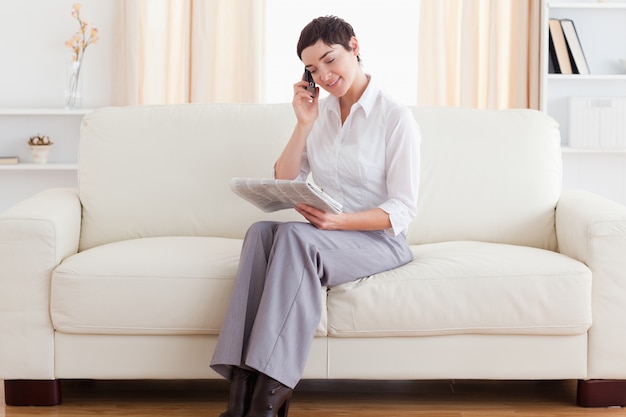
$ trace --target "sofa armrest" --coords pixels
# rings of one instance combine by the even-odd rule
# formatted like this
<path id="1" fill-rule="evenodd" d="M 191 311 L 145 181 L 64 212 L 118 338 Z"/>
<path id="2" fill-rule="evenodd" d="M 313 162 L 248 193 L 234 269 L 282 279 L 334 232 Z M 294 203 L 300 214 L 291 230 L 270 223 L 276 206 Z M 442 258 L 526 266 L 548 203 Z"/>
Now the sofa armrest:
<path id="1" fill-rule="evenodd" d="M 556 232 L 560 252 L 586 264 L 592 270 L 592 326 L 589 331 L 588 352 L 588 379 L 626 379 L 626 207 L 591 193 L 582 191 L 564 191 L 556 208 Z"/>
<path id="2" fill-rule="evenodd" d="M 65 257 L 78 252 L 81 218 L 81 206 L 76 189 L 50 189 L 34 195 L 0 214 L 0 379 L 54 379 L 54 332 L 50 317 L 50 292 L 52 271 Z"/>

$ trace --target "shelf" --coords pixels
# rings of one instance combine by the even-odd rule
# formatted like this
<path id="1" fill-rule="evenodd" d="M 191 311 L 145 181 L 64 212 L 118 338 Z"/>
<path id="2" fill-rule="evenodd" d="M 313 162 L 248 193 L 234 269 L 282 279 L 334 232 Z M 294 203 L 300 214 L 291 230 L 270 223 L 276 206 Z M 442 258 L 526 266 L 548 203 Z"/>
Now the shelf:
<path id="1" fill-rule="evenodd" d="M 626 149 L 612 149 L 590 148 L 573 148 L 566 146 L 562 146 L 561 150 L 563 154 L 626 154 Z"/>
<path id="2" fill-rule="evenodd" d="M 548 3 L 548 7 L 553 9 L 560 8 L 575 9 L 573 8 L 586 9 L 626 9 L 626 2 L 613 2 L 609 1 L 605 2 L 564 2 L 552 1 Z"/>
<path id="3" fill-rule="evenodd" d="M 62 108 L 0 108 L 0 116 L 83 116 L 93 111 L 95 109 L 74 109 L 70 110 Z"/>
<path id="4" fill-rule="evenodd" d="M 78 164 L 74 163 L 51 163 L 45 164 L 23 163 L 17 163 L 19 164 L 7 165 L 0 165 L 0 170 L 31 171 L 29 170 L 38 171 L 70 171 L 78 169 Z"/>
<path id="5" fill-rule="evenodd" d="M 626 74 L 587 74 L 583 75 L 577 74 L 548 74 L 548 80 L 580 81 L 626 81 Z"/>

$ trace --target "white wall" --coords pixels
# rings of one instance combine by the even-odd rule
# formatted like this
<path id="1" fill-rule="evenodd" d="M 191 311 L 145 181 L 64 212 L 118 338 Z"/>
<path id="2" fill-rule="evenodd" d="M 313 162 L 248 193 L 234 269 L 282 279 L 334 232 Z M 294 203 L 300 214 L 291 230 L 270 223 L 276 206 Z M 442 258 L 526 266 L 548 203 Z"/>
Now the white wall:
<path id="1" fill-rule="evenodd" d="M 100 42 L 88 47 L 84 58 L 83 87 L 83 107 L 98 107 L 111 104 L 111 91 L 113 44 L 113 21 L 115 0 L 1 0 L 0 5 L 0 53 L 3 61 L 0 67 L 0 108 L 53 107 L 63 107 L 66 63 L 71 60 L 71 51 L 65 44 L 74 34 L 78 27 L 76 20 L 71 16 L 73 4 L 79 2 L 83 4 L 81 15 L 87 22 L 93 22 L 100 32 Z"/>

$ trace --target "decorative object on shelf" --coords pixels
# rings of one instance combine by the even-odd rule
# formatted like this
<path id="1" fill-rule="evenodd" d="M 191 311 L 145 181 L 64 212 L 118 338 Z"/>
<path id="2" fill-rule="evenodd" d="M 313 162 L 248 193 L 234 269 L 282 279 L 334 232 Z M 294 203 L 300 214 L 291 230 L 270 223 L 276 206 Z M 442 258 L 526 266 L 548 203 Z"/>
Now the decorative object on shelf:
<path id="1" fill-rule="evenodd" d="M 549 27 L 549 73 L 572 74 L 589 74 L 590 72 L 574 22 L 570 19 L 564 19 L 550 18 L 548 23 Z"/>
<path id="2" fill-rule="evenodd" d="M 573 97 L 569 97 L 569 146 L 573 148 L 602 149 L 626 149 L 626 97 Z"/>
<path id="3" fill-rule="evenodd" d="M 98 40 L 98 29 L 91 24 L 82 19 L 80 12 L 82 5 L 78 3 L 73 5 L 72 17 L 76 19 L 79 25 L 79 29 L 70 40 L 66 41 L 66 46 L 72 49 L 72 60 L 69 64 L 67 70 L 67 83 L 65 93 L 65 109 L 72 109 L 80 107 L 82 98 L 81 75 L 84 55 L 87 48 L 90 44 L 95 44 Z"/>
<path id="4" fill-rule="evenodd" d="M 0 165 L 15 165 L 19 163 L 19 157 L 15 156 L 0 156 Z"/>
<path id="5" fill-rule="evenodd" d="M 560 19 L 550 18 L 548 23 L 549 27 L 549 37 L 550 66 L 554 73 L 569 74 L 573 74 L 566 41 L 561 24 Z"/>
<path id="6" fill-rule="evenodd" d="M 82 104 L 82 78 L 80 77 L 81 69 L 81 61 L 71 61 L 67 64 L 66 71 L 66 84 L 67 82 L 65 93 L 65 109 L 71 109 L 80 108 Z"/>
<path id="7" fill-rule="evenodd" d="M 576 74 L 589 74 L 590 72 L 582 47 L 579 37 L 572 19 L 561 19 L 560 21 L 564 36 L 566 40 L 573 71 Z"/>
<path id="8" fill-rule="evenodd" d="M 53 143 L 48 136 L 42 135 L 36 135 L 29 138 L 28 143 L 30 147 L 34 164 L 46 164 L 48 159 L 50 149 Z"/>

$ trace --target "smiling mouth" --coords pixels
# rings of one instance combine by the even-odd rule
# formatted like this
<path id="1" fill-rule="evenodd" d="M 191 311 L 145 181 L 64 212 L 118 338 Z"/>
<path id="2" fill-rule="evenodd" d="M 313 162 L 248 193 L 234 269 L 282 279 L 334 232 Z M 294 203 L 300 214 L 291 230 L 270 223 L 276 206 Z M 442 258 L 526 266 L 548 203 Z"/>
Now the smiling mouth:
<path id="1" fill-rule="evenodd" d="M 326 86 L 330 88 L 334 87 L 339 81 L 341 77 L 338 77 L 336 80 L 331 83 L 327 84 Z"/>

